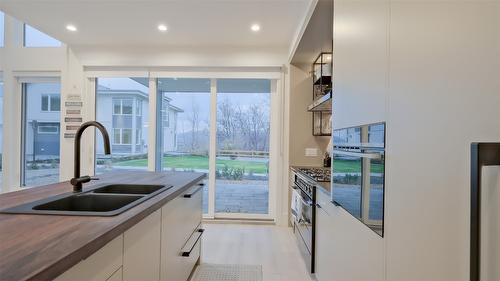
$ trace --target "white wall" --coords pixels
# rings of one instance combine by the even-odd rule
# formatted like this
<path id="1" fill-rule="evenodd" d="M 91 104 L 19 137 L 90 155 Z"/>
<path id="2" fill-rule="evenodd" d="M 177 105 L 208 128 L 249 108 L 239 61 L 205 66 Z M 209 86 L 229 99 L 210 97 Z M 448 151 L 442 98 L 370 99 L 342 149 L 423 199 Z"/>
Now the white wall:
<path id="1" fill-rule="evenodd" d="M 193 67 L 234 67 L 255 66 L 259 67 L 266 66 L 280 66 L 287 62 L 287 50 L 283 49 L 269 48 L 203 47 L 198 46 L 178 48 L 143 48 L 125 47 L 118 48 L 114 47 L 84 46 L 74 46 L 72 49 L 78 57 L 82 64 L 86 66 L 113 66 L 128 67 L 132 66 L 163 67 L 170 66 Z"/>
<path id="2" fill-rule="evenodd" d="M 471 141 L 499 141 L 500 101 L 498 71 L 500 64 L 500 3 L 491 1 L 353 1 L 339 0 L 335 2 L 334 33 L 335 94 L 337 98 L 334 104 L 334 128 L 381 121 L 387 121 L 385 237 L 379 241 L 373 239 L 374 233 L 366 232 L 363 225 L 354 226 L 355 218 L 344 220 L 345 213 L 337 213 L 339 233 L 348 228 L 354 238 L 348 245 L 349 251 L 340 252 L 333 250 L 339 268 L 345 268 L 357 260 L 359 254 L 377 255 L 380 261 L 358 265 L 364 270 L 385 268 L 385 273 L 375 276 L 370 280 L 435 280 L 444 281 L 469 280 L 469 149 Z M 356 280 L 358 272 L 354 270 L 339 270 L 337 280 Z M 371 242 L 361 245 L 356 241 L 360 239 Z"/>
<path id="3" fill-rule="evenodd" d="M 307 106 L 313 101 L 312 92 L 312 79 L 310 74 L 291 64 L 289 67 L 290 82 L 289 101 L 289 112 L 288 116 L 290 125 L 288 139 L 289 137 L 289 157 L 290 165 L 299 166 L 322 166 L 325 151 L 329 141 L 330 137 L 316 137 L 312 135 L 312 113 L 307 111 Z M 314 148 L 318 150 L 318 155 L 313 157 L 305 156 L 305 148 Z"/>
<path id="4" fill-rule="evenodd" d="M 20 179 L 21 127 L 18 125 L 21 124 L 21 88 L 17 79 L 21 77 L 28 77 L 44 75 L 53 76 L 61 75 L 62 70 L 66 64 L 66 47 L 52 48 L 23 48 L 23 39 L 22 35 L 23 23 L 5 14 L 5 43 L 3 48 L 0 48 L 0 70 L 2 74 L 4 82 L 4 104 L 3 117 L 4 123 L 3 130 L 3 134 L 11 137 L 3 139 L 2 170 L 3 177 L 2 184 L 2 192 L 12 191 L 18 189 L 20 185 Z M 61 158 L 61 166 L 68 165 Z M 61 152 L 64 146 L 61 142 Z"/>

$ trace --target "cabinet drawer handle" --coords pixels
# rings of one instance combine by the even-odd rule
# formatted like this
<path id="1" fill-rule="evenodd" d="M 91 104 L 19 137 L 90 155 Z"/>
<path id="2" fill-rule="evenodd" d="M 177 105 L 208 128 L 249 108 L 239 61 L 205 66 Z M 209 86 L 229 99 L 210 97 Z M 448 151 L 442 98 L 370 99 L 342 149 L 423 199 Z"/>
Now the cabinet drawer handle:
<path id="1" fill-rule="evenodd" d="M 186 244 L 183 248 L 189 248 L 189 250 L 188 251 L 184 251 L 184 249 L 181 253 L 181 256 L 185 257 L 189 257 L 191 253 L 201 238 L 205 230 L 203 229 L 199 229 L 193 233 L 193 235 L 197 235 L 195 242 L 189 247 L 189 245 L 187 245 L 192 239 L 193 236 L 190 237 Z"/>
<path id="2" fill-rule="evenodd" d="M 198 186 L 195 190 L 190 193 L 184 194 L 183 197 L 186 198 L 192 198 L 192 196 L 198 192 L 203 189 L 204 185 L 204 184 L 202 185 L 198 185 Z"/>

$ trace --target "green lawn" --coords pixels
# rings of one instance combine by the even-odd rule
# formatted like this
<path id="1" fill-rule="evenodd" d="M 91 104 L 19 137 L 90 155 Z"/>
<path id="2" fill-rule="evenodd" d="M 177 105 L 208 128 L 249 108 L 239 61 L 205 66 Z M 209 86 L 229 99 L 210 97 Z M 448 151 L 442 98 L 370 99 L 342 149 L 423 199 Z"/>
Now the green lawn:
<path id="1" fill-rule="evenodd" d="M 163 158 L 163 167 L 181 169 L 195 169 L 208 170 L 208 156 L 167 156 Z M 246 172 L 252 171 L 253 173 L 263 174 L 267 173 L 267 166 L 265 162 L 246 161 L 235 159 L 237 160 L 225 160 L 217 159 L 216 164 L 218 168 L 222 168 L 224 164 L 231 168 L 239 167 L 240 168 L 244 168 Z M 341 160 L 336 160 L 334 163 L 334 172 L 358 173 L 362 171 L 359 170 L 359 165 L 357 162 Z M 130 160 L 114 163 L 115 165 L 120 166 L 145 167 L 147 166 L 147 159 L 139 159 L 135 160 Z M 371 169 L 372 173 L 382 173 L 385 167 L 381 164 L 372 164 Z"/>
<path id="2" fill-rule="evenodd" d="M 184 169 L 201 169 L 208 170 L 208 156 L 167 156 L 163 158 L 163 167 L 169 168 Z M 264 162 L 246 161 L 235 159 L 237 160 L 225 160 L 217 159 L 216 164 L 219 169 L 225 165 L 232 168 L 238 167 L 240 168 L 244 168 L 246 172 L 253 171 L 254 173 L 263 174 L 267 173 L 267 164 Z M 147 159 L 138 159 L 136 160 L 129 160 L 120 162 L 116 162 L 115 165 L 120 166 L 147 167 Z"/>

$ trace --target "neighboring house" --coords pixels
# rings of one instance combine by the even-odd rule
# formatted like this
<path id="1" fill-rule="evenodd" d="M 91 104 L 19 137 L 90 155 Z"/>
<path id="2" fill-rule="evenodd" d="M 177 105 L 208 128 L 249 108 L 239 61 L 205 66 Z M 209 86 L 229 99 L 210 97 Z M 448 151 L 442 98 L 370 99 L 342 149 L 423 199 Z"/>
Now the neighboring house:
<path id="1" fill-rule="evenodd" d="M 97 97 L 97 120 L 103 124 L 109 132 L 113 155 L 123 155 L 146 154 L 148 141 L 148 126 L 149 114 L 149 101 L 147 93 L 137 90 L 113 90 L 99 85 Z M 162 102 L 163 140 L 163 151 L 169 151 L 176 150 L 177 140 L 176 124 L 177 114 L 184 111 L 170 104 L 171 99 L 164 97 Z M 97 154 L 103 154 L 103 146 L 101 138 L 97 138 L 98 143 L 97 150 Z"/>
<path id="2" fill-rule="evenodd" d="M 117 155 L 147 154 L 148 132 L 149 108 L 148 94 L 138 90 L 113 90 L 99 86 L 97 97 L 97 120 L 105 126 L 109 134 L 112 147 L 112 154 Z M 58 158 L 60 146 L 60 123 L 61 113 L 60 86 L 56 84 L 28 84 L 26 104 L 27 108 L 26 143 L 26 154 L 29 162 L 34 150 L 37 159 Z M 180 108 L 170 105 L 170 100 L 166 96 L 163 101 L 164 111 L 169 113 L 162 116 L 163 124 L 163 151 L 171 151 L 176 149 L 177 141 L 176 123 L 177 113 L 183 112 Z M 102 138 L 97 137 L 97 154 L 103 154 Z M 0 130 L 3 127 L 0 121 Z"/>
<path id="3" fill-rule="evenodd" d="M 32 160 L 34 150 L 36 159 L 42 159 L 59 158 L 60 151 L 60 119 L 61 113 L 60 84 L 38 83 L 26 84 L 26 125 L 25 129 L 26 155 L 28 161 Z"/>

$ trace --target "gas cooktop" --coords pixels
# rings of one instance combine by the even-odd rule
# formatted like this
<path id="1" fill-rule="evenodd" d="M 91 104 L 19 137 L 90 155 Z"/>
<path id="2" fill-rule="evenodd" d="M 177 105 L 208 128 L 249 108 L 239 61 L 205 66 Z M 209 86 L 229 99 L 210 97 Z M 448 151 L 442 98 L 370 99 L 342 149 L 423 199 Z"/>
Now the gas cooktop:
<path id="1" fill-rule="evenodd" d="M 330 182 L 331 180 L 331 172 L 330 168 L 316 167 L 311 167 L 309 168 L 299 168 L 298 171 L 304 174 L 310 178 L 317 182 Z"/>

